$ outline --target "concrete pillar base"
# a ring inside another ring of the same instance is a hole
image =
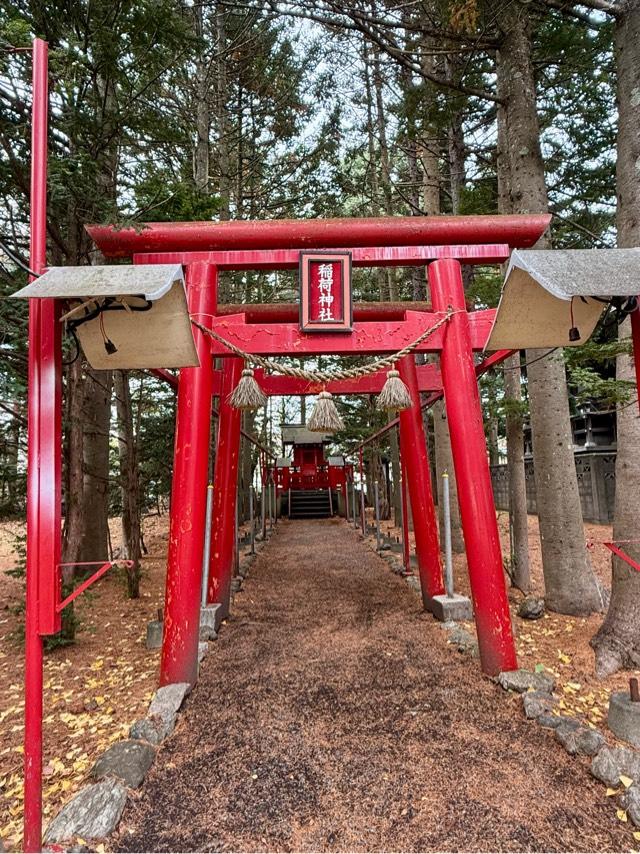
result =
[[[215,639],[222,619],[221,604],[212,604],[200,609],[200,631],[199,636],[201,641],[204,640]]]
[[[450,597],[445,594],[433,596],[429,601],[428,608],[436,619],[442,622],[450,622],[467,621],[473,618],[472,604],[468,597],[456,594]]]
[[[627,691],[611,694],[608,713],[608,726],[615,736],[635,746],[640,748],[640,702],[632,702]]]

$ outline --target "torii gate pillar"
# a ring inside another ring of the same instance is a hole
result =
[[[503,566],[501,547],[495,512],[481,407],[472,351],[469,320],[465,305],[464,289],[460,263],[452,259],[441,259],[429,265],[429,282],[434,309],[439,311],[454,310],[447,328],[440,359],[445,402],[451,439],[452,451],[475,617],[481,663],[484,672],[492,676],[502,671],[515,670],[517,666]]]
[[[163,639],[160,678],[160,685],[188,682],[194,684],[197,677],[197,657],[199,637],[202,555],[204,539],[213,374],[213,367],[209,339],[195,328],[194,335],[201,367],[182,368],[179,375],[171,503]],[[217,300],[217,269],[201,261],[187,266],[187,287],[190,313],[197,315],[214,313]]]
[[[411,408],[399,411],[400,450],[406,474],[413,521],[416,549],[424,607],[428,609],[431,597],[444,594],[436,517],[432,491],[430,471],[415,359],[412,353],[398,360],[398,370],[409,391],[412,401]]]
[[[218,439],[215,464],[209,578],[207,602],[220,604],[221,619],[225,619],[229,614],[231,583],[235,556],[237,488],[241,430],[241,411],[232,407],[227,400],[240,379],[244,363],[242,359],[235,357],[227,357],[223,361],[219,414]]]

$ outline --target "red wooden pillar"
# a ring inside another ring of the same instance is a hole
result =
[[[27,503],[26,599],[25,620],[25,718],[24,741],[24,851],[41,851],[42,799],[42,760],[43,672],[42,637],[60,630],[60,615],[55,608],[60,600],[61,502],[62,399],[61,394],[61,327],[56,300],[34,298],[29,301]],[[36,38],[33,45],[33,101],[32,114],[30,212],[30,267],[38,275],[45,271],[46,263],[47,126],[48,122],[48,44]]]
[[[424,606],[428,608],[431,597],[444,593],[436,517],[431,485],[431,479],[416,367],[414,355],[408,355],[398,361],[398,370],[411,395],[412,403],[411,408],[400,411],[399,418],[401,454],[404,462],[412,513],[416,551]]]
[[[499,535],[496,519],[483,424],[482,412],[475,373],[468,315],[465,308],[465,299],[460,263],[455,260],[442,258],[429,266],[429,279],[434,310],[445,311],[450,307],[456,310],[447,327],[440,359],[444,392],[467,558],[482,668],[489,675],[517,668]]]
[[[209,582],[207,600],[211,603],[220,603],[222,619],[226,618],[229,613],[231,583],[235,551],[235,519],[237,499],[237,486],[240,445],[241,411],[232,407],[228,402],[228,398],[240,379],[244,364],[242,359],[235,357],[224,358],[222,373],[222,382],[219,411],[218,440],[215,464]]]
[[[182,682],[194,683],[197,677],[197,657],[199,634],[202,560],[206,511],[206,499],[211,418],[212,380],[212,362],[209,339],[194,327],[194,333],[200,366],[181,369],[179,376],[171,503],[164,625],[160,678],[160,685]],[[187,266],[187,283],[189,310],[192,315],[215,314],[217,300],[217,269],[204,262],[197,262]]]
[[[633,349],[633,354],[635,371],[636,387],[638,398],[638,405],[640,408],[640,306],[630,314],[631,322],[631,326]],[[640,303],[640,297],[638,299]]]

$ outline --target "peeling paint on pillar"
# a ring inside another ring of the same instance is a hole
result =
[[[464,311],[456,311],[449,322],[440,361],[460,510],[482,669],[489,675],[516,669],[517,665],[498,529],[496,519],[479,395],[472,354],[469,315]],[[451,258],[434,262],[429,268],[429,281],[434,308],[464,309],[464,292],[460,264]]]
[[[423,603],[428,608],[430,599],[445,592],[443,581],[436,517],[431,485],[431,480],[424,424],[420,402],[415,356],[409,354],[398,361],[398,370],[411,395],[412,405],[410,409],[402,410],[399,416],[400,448],[406,474],[413,522],[416,552],[419,569]]]
[[[201,367],[181,369],[178,384],[174,464],[172,486],[164,626],[160,679],[160,685],[182,682],[194,683],[197,675],[197,665],[202,557],[204,537],[206,494],[210,433],[213,368],[208,341],[200,332],[193,330]],[[196,263],[187,268],[187,282],[189,309],[192,313],[215,313],[217,299],[217,274],[215,268],[205,263]]]
[[[238,465],[240,445],[241,411],[230,406],[228,398],[240,379],[244,364],[242,359],[234,357],[224,359],[219,411],[218,442],[215,462],[209,580],[207,595],[208,603],[220,603],[222,620],[228,616],[231,585],[235,551],[235,528],[237,493]]]

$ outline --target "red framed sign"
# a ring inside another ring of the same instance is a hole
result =
[[[305,332],[350,332],[352,328],[351,257],[351,252],[300,252],[300,329]]]

